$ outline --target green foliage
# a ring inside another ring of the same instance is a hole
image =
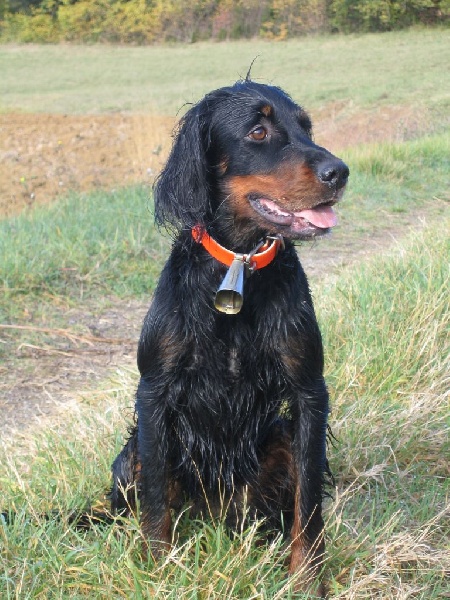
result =
[[[327,4],[326,0],[273,0],[268,8],[267,17],[262,23],[260,32],[262,36],[269,39],[282,40],[300,35],[319,32],[327,30]]]
[[[5,42],[12,41],[27,43],[33,42],[36,43],[52,43],[60,41],[61,37],[59,24],[49,15],[39,11],[35,11],[31,16],[23,13],[6,13],[3,21],[0,22],[0,39]]]
[[[149,10],[146,0],[131,0],[127,2],[111,2],[104,0],[93,2],[89,0],[82,0],[74,4],[66,3],[58,10],[58,19],[61,29],[61,34],[65,40],[71,41],[94,42],[101,41],[144,44],[155,41],[159,32],[157,15]]]
[[[75,41],[80,42],[102,42],[145,44],[163,41],[193,42],[210,39],[216,40],[259,37],[280,40],[313,32],[326,32],[331,30],[343,32],[380,31],[403,28],[418,23],[437,24],[449,16],[449,0],[337,0],[99,0],[21,0],[5,2],[0,7],[0,39],[4,41],[35,42]]]
[[[409,26],[420,23],[427,24],[437,23],[443,16],[444,11],[448,13],[449,5],[448,0],[442,2],[434,0],[411,0],[407,1],[401,0],[332,0],[329,10],[331,26],[340,32],[356,32],[385,31]]]

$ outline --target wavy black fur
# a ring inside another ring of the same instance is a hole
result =
[[[323,554],[321,503],[327,466],[326,446],[328,395],[323,376],[322,343],[306,278],[292,241],[322,233],[314,229],[301,233],[253,210],[243,186],[259,186],[257,193],[264,196],[263,181],[274,190],[286,189],[286,197],[273,199],[295,211],[338,200],[348,178],[348,168],[326,150],[312,143],[310,118],[281,89],[245,80],[210,93],[183,116],[168,161],[155,186],[155,222],[169,229],[174,237],[172,252],[164,268],[142,331],[137,355],[141,376],[136,399],[137,424],[113,466],[112,508],[119,513],[136,510],[135,495],[139,496],[142,528],[154,555],[171,542],[171,512],[188,500],[197,512],[216,514],[228,506],[227,519],[234,526],[241,518],[245,501],[250,515],[264,517],[269,528],[284,529],[292,542],[291,573],[308,564],[315,569]],[[217,312],[212,301],[227,269],[192,239],[191,227],[199,224],[229,250],[247,252],[266,235],[283,234],[286,244],[271,264],[246,279],[244,306],[239,314],[231,316]],[[268,135],[261,141],[251,132],[261,125]],[[292,181],[304,192],[293,198]],[[324,595],[324,588],[318,583],[317,592]]]

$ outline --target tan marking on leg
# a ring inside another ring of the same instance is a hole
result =
[[[320,598],[326,598],[326,589],[323,583],[317,579],[317,572],[323,559],[324,551],[323,531],[313,543],[306,539],[305,530],[306,524],[301,523],[300,511],[301,489],[297,481],[295,496],[294,520],[291,532],[291,553],[289,569],[289,573],[294,576],[297,572],[301,575],[294,585],[295,592],[307,591]]]

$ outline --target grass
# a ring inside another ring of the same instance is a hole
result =
[[[342,228],[344,235],[354,238],[356,232],[363,234],[372,233],[378,229],[383,218],[394,229],[401,227],[406,215],[423,209],[430,214],[444,209],[444,202],[449,199],[447,186],[450,163],[450,134],[443,133],[403,143],[385,143],[370,145],[348,149],[342,153],[342,157],[350,165],[351,183],[349,193],[342,206],[341,215]]]
[[[407,245],[396,245],[387,258],[376,256],[329,287],[325,286],[317,299],[319,316],[322,321],[330,371],[328,379],[334,401],[333,418],[334,432],[339,440],[334,465],[348,502],[341,519],[337,519],[343,540],[342,548],[348,548],[355,583],[352,598],[390,597],[439,598],[445,589],[445,573],[448,568],[449,500],[450,489],[446,459],[450,450],[449,439],[449,310],[448,289],[450,278],[447,259],[450,245],[446,231],[450,223],[448,217],[421,235],[414,234]]]
[[[4,296],[0,304],[0,314],[5,320],[10,314],[10,309],[21,304],[20,298],[31,300],[37,297],[49,299],[62,296],[78,303],[85,297],[100,292],[122,296],[132,294],[138,295],[149,294],[154,288],[164,258],[168,249],[168,241],[160,236],[153,226],[149,188],[139,187],[119,190],[112,193],[96,192],[86,196],[75,195],[53,205],[50,209],[40,208],[29,214],[0,222],[1,236],[0,246],[3,259],[0,269],[0,278]]]
[[[404,142],[360,146],[344,151],[351,170],[350,186],[340,209],[341,228],[320,246],[339,256],[360,252],[363,240],[378,240],[378,250],[327,277],[327,264],[320,265],[321,280],[313,279],[315,302],[325,341],[327,377],[333,403],[331,422],[337,440],[328,449],[336,481],[334,496],[326,505],[328,557],[325,570],[333,599],[440,599],[448,596],[450,520],[448,463],[449,449],[449,218],[447,214],[449,137],[442,127],[433,134]],[[184,514],[176,524],[177,546],[158,566],[141,559],[139,525],[133,520],[83,533],[75,531],[66,518],[70,511],[103,499],[109,484],[109,465],[123,443],[123,435],[131,419],[136,372],[122,367],[94,389],[71,392],[71,399],[40,426],[3,437],[0,446],[1,509],[13,510],[15,518],[8,526],[0,517],[0,598],[61,598],[268,599],[294,599],[284,565],[286,550],[280,540],[259,544],[258,524],[229,538],[220,522],[194,523]],[[349,108],[412,103],[441,117],[449,98],[442,77],[448,32],[419,30],[366,36],[307,38],[279,44],[246,42],[151,48],[1,46],[1,110],[76,112],[154,109],[171,115],[187,100],[196,100],[203,92],[245,74],[248,64],[259,53],[253,76],[278,83],[311,108],[342,101]],[[0,322],[27,322],[68,327],[62,316],[66,306],[94,308],[117,298],[150,296],[170,243],[153,229],[150,192],[145,186],[69,197],[64,201],[0,222]],[[10,342],[3,354],[5,370],[21,373]],[[10,334],[16,344],[39,334]],[[42,517],[53,509],[61,512],[61,519]],[[419,219],[429,226],[417,227]]]
[[[384,104],[426,106],[444,116],[449,97],[449,87],[441,75],[446,72],[449,34],[445,29],[419,30],[357,36],[306,37],[281,43],[260,41],[145,47],[82,46],[62,45],[0,46],[0,110],[55,113],[89,113],[115,111],[146,111],[174,115],[187,102],[197,101],[208,90],[233,82],[245,75],[253,59],[258,57],[252,71],[254,79],[278,84],[310,110],[328,104],[345,103],[350,109]]]
[[[450,282],[447,260],[450,244],[446,231],[450,219],[443,217],[438,229],[434,225],[424,234],[414,233],[414,242],[405,248],[401,243],[394,247],[388,261],[374,257],[364,263],[357,271],[342,277],[329,288],[320,291],[327,298],[331,297],[335,300],[323,307],[319,304],[319,314],[324,323],[325,345],[333,372],[328,379],[340,418],[338,438],[364,440],[368,450],[354,452],[350,446],[345,451],[346,465],[363,473],[374,463],[382,464],[391,452],[396,458],[396,468],[405,476],[415,469],[421,470],[420,456],[434,462],[434,470],[444,476],[445,469],[440,450],[448,436],[449,414],[436,409],[435,403],[448,396],[449,372],[449,302],[446,290]],[[392,421],[384,417],[396,413],[396,434],[391,433]],[[377,441],[371,441],[367,423],[376,428]],[[343,307],[341,316],[336,309],[339,305]],[[343,473],[344,465],[339,465],[339,473]],[[434,438],[440,439],[440,443],[431,443]],[[373,398],[379,400],[372,406]]]
[[[4,293],[0,303],[0,320],[7,322],[18,317],[17,309],[37,301],[50,301],[63,297],[75,302],[92,295],[149,295],[154,288],[163,260],[168,250],[168,239],[154,230],[149,188],[139,187],[122,189],[112,193],[99,191],[86,196],[74,195],[47,208],[43,208],[0,222],[0,285]],[[421,211],[429,217],[443,212],[450,151],[449,135],[437,134],[430,137],[399,144],[380,144],[346,151],[345,158],[351,168],[351,187],[340,208],[341,231],[337,236],[321,243],[326,247],[332,247],[338,252],[357,237],[373,234],[379,228],[380,218],[388,222],[393,231],[404,226],[405,214]]]
[[[326,569],[333,598],[421,598],[429,600],[445,597],[449,558],[449,484],[446,460],[449,452],[448,389],[449,355],[444,350],[449,328],[448,216],[438,228],[432,227],[355,270],[344,271],[338,283],[316,287],[316,304],[326,342],[328,375],[334,401],[332,421],[337,441],[330,451],[331,464],[338,478],[335,496],[326,509],[329,558]],[[0,595],[5,598],[77,598],[86,597],[275,599],[294,598],[284,574],[283,560],[285,553],[280,540],[259,546],[257,525],[228,538],[220,522],[201,524],[182,517],[177,526],[178,544],[165,561],[156,566],[141,559],[139,552],[140,535],[136,521],[83,533],[75,531],[64,518],[45,520],[41,514],[56,508],[65,516],[71,508],[84,506],[87,498],[101,499],[108,484],[109,464],[123,441],[117,431],[124,431],[136,375],[123,370],[93,396],[71,406],[71,417],[37,433],[32,440],[18,433],[13,448],[5,441],[0,462],[3,504],[18,512],[13,525],[0,524]]]

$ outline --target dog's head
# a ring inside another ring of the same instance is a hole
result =
[[[216,232],[220,227],[232,241],[277,234],[294,239],[305,239],[325,234],[337,221],[332,207],[342,196],[349,174],[348,167],[328,151],[312,142],[312,123],[303,109],[279,88],[245,80],[212,92],[190,109],[182,119],[169,159],[155,186],[155,209],[157,222],[177,229],[188,228],[198,224]]]

